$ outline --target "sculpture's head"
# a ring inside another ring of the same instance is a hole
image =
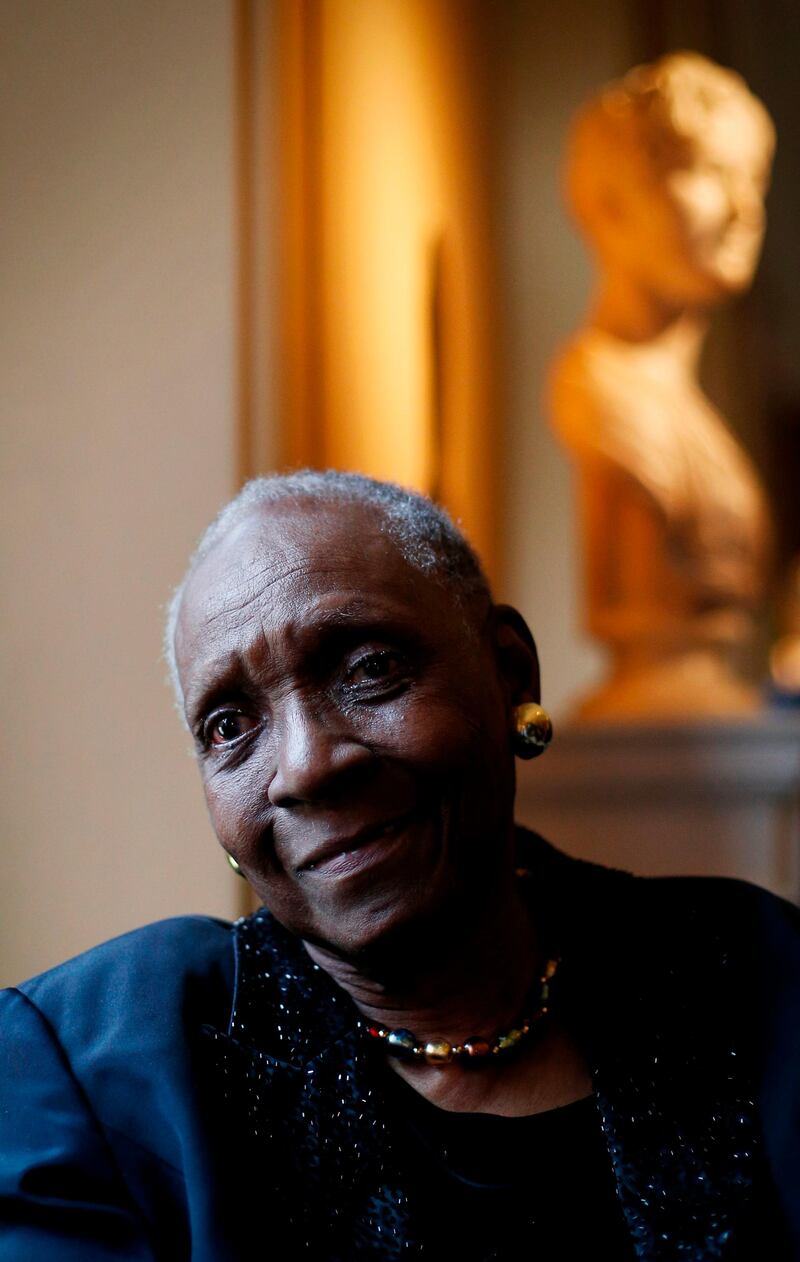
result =
[[[695,53],[675,53],[635,69],[591,99],[578,116],[572,132],[567,165],[568,196],[574,213],[609,276],[621,271],[668,303],[704,305],[746,288],[752,278],[764,234],[764,204],[775,141],[774,127],[765,108],[736,74]]]

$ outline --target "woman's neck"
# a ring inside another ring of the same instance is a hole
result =
[[[518,885],[521,879],[511,876],[489,905],[453,913],[414,931],[413,941],[401,934],[382,952],[377,952],[366,961],[345,959],[321,946],[305,943],[309,955],[348,993],[367,1021],[410,1030],[422,1041],[437,1037],[456,1043],[478,1035],[489,1036],[518,1019],[543,957],[537,942],[535,927]]]
[[[366,1020],[394,1029],[408,1029],[421,1041],[442,1037],[454,1045],[475,1036],[491,1038],[517,1021],[548,954],[561,945],[539,939],[524,886],[531,878],[510,875],[495,898],[470,910],[415,935],[414,944],[395,942],[394,951],[364,967],[363,962],[345,960],[319,946],[305,943],[309,954],[351,997]],[[492,1057],[477,1070],[455,1062],[441,1069],[420,1059],[406,1060],[387,1056],[387,1065],[430,1102],[447,1110],[520,1116],[544,1111],[586,1096],[591,1092],[591,1079],[583,1056],[571,1035],[549,1017],[540,1034],[511,1058]]]

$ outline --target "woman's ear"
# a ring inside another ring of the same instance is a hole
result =
[[[539,660],[534,638],[525,620],[517,610],[509,605],[500,604],[494,606],[492,612],[492,628],[493,646],[500,679],[506,688],[511,705],[515,706],[527,701],[539,703],[541,698]]]

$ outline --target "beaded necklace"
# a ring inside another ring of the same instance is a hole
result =
[[[454,1063],[465,1062],[476,1064],[488,1061],[491,1057],[512,1051],[528,1038],[535,1027],[549,1012],[550,984],[557,971],[558,959],[547,959],[545,967],[527,1000],[523,1014],[513,1027],[499,1033],[492,1039],[474,1035],[460,1044],[439,1038],[422,1041],[412,1032],[404,1028],[392,1029],[380,1024],[369,1025],[366,1030],[370,1038],[383,1046],[389,1054],[410,1059],[421,1058],[429,1064],[441,1067]]]

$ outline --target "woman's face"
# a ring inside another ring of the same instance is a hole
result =
[[[488,607],[479,612],[480,628],[470,628],[450,593],[405,562],[368,506],[279,505],[255,511],[225,537],[199,566],[187,585],[177,629],[176,649],[188,723],[193,733],[210,815],[221,845],[239,862],[255,890],[281,922],[298,935],[350,956],[392,928],[442,909],[452,898],[489,886],[508,857],[512,827],[513,763],[510,735],[514,685],[506,682]]]

